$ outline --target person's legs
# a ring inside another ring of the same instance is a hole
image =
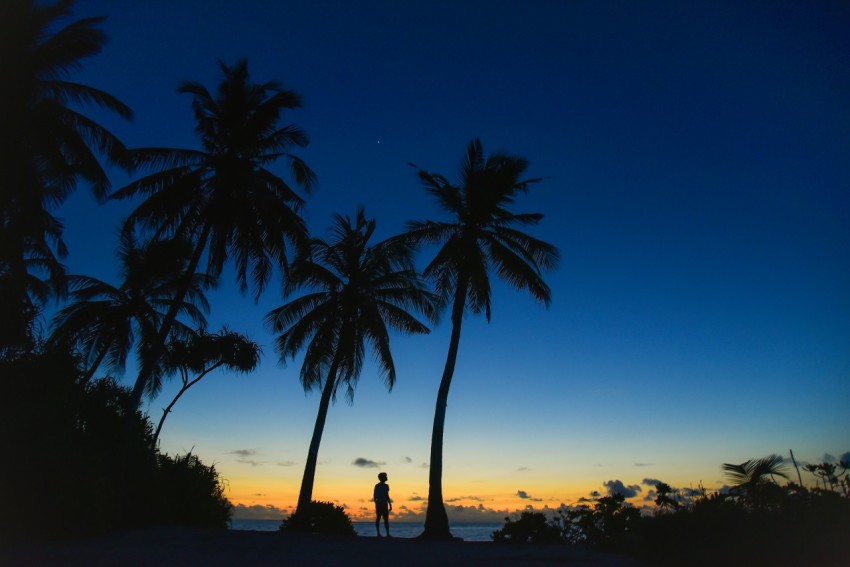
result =
[[[385,522],[385,526],[387,526],[388,519],[388,512],[386,506],[381,506],[379,503],[376,507],[376,532],[378,537],[381,537],[380,530],[380,523],[382,516]],[[387,533],[389,536],[389,531],[387,527]]]
[[[390,534],[388,517],[388,513],[387,512],[384,516],[384,521],[386,533],[387,537],[391,537]]]

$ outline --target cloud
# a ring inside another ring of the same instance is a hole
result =
[[[652,463],[634,463],[634,466],[637,467],[647,467],[652,466]]]
[[[231,451],[224,454],[233,454],[238,456],[243,459],[260,454],[259,450],[255,449],[239,449]]]
[[[281,461],[276,463],[277,466],[284,467],[290,467],[295,465],[296,463],[293,461]]]
[[[414,460],[410,457],[408,456],[404,456],[406,457],[403,457],[404,462],[409,464],[410,463]]]
[[[248,458],[251,457],[256,456],[261,454],[258,449],[237,449],[224,454],[231,454],[237,456],[236,462],[245,464],[249,464],[254,467],[262,465],[263,461]]]
[[[415,495],[408,498],[408,501],[415,502],[420,501],[424,501],[426,500],[424,497],[417,495]]]
[[[385,464],[384,462],[377,462],[367,459],[361,457],[356,459],[352,463],[352,465],[357,466],[363,468],[377,468]]]
[[[529,467],[525,466],[517,468],[517,472],[526,472],[531,470]]]
[[[642,484],[649,486],[656,486],[663,481],[661,481],[661,480],[649,478],[645,478],[642,480]]]
[[[635,497],[641,490],[640,485],[632,485],[626,486],[619,480],[610,480],[603,483],[610,497],[616,494],[622,494],[624,497],[629,498]]]
[[[485,501],[482,498],[473,496],[463,496],[459,497],[456,497],[444,500],[446,503],[450,503],[467,500],[481,502]]]
[[[850,462],[850,451],[844,453],[840,456],[839,460],[843,462]]]
[[[489,508],[482,504],[467,506],[456,504],[445,504],[447,514],[451,522],[461,523],[465,522],[470,523],[502,523],[509,514],[509,510],[501,510]],[[415,509],[399,506],[396,513],[390,518],[400,522],[420,522],[424,521],[425,511],[424,505],[420,505],[419,509]]]
[[[232,509],[232,514],[233,518],[238,519],[267,520],[278,520],[288,516],[288,512],[282,509],[272,505],[255,505],[247,506],[243,504],[235,504]]]
[[[532,501],[539,502],[543,500],[540,498],[535,498],[529,495],[526,491],[520,490],[518,490],[516,494],[520,499],[527,499]]]
[[[424,462],[420,465],[419,466],[420,468],[427,469],[429,468],[429,464],[426,462]]]

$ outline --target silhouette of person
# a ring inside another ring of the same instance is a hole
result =
[[[375,485],[373,494],[376,511],[376,528],[377,536],[381,538],[380,527],[380,520],[383,517],[387,537],[391,537],[389,531],[389,520],[388,522],[389,511],[392,510],[392,501],[389,495],[389,486],[386,482],[388,478],[386,472],[382,472],[377,475],[380,482]]]

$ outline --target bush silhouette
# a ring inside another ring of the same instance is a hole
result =
[[[557,524],[549,521],[543,513],[537,512],[524,511],[516,522],[506,517],[503,529],[494,531],[491,537],[496,542],[527,543],[558,543],[563,541],[560,528]]]
[[[350,519],[343,507],[335,505],[331,502],[312,501],[308,511],[309,517],[304,521],[296,512],[288,518],[283,520],[279,531],[292,531],[342,535],[357,535]]]

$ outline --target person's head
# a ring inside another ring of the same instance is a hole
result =
[[[385,482],[387,479],[388,478],[387,473],[383,472],[382,472],[378,474],[378,479],[383,482]]]

